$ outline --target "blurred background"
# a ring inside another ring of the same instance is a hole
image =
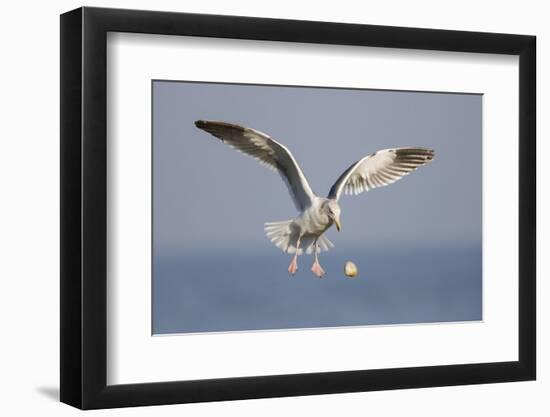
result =
[[[245,330],[277,329],[482,320],[482,178],[482,95],[465,94],[179,82],[153,81],[153,326],[154,334]],[[396,146],[422,146],[436,149],[435,161],[392,185],[355,196],[341,197],[343,232],[327,231],[336,248],[319,256],[327,275],[319,281],[310,271],[312,257],[300,256],[298,273],[291,279],[286,270],[291,257],[278,249],[264,236],[263,222],[291,219],[298,214],[279,175],[262,167],[251,158],[237,152],[194,126],[196,119],[212,119],[238,123],[265,132],[289,148],[301,166],[315,193],[324,197],[337,177],[353,162],[374,151]],[[342,270],[347,259],[356,263],[360,274],[354,279],[346,278]]]

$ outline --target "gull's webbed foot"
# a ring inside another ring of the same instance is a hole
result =
[[[322,278],[326,273],[321,266],[317,259],[316,259],[312,266],[311,270],[318,278]]]
[[[297,262],[297,255],[293,256],[288,268],[288,271],[290,275],[294,275],[298,269]]]

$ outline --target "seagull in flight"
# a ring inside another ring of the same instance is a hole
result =
[[[303,172],[289,149],[266,134],[251,128],[221,121],[197,120],[195,124],[197,128],[201,129],[220,139],[224,143],[237,150],[254,158],[261,164],[278,172],[286,184],[293,202],[300,213],[297,217],[289,220],[264,223],[265,234],[275,245],[286,253],[293,254],[288,270],[290,275],[294,275],[298,268],[297,257],[304,253],[313,254],[314,260],[311,270],[319,279],[326,274],[319,262],[318,254],[335,246],[323,233],[334,224],[338,232],[342,228],[340,218],[341,210],[338,202],[342,193],[354,195],[393,183],[434,159],[434,150],[421,147],[403,147],[380,150],[364,157],[355,162],[339,176],[326,197],[317,196],[312,190]]]

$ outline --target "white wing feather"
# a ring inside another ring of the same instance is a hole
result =
[[[273,170],[277,170],[285,182],[289,190],[291,196],[297,208],[302,211],[311,205],[314,198],[314,194],[310,187],[306,178],[294,157],[286,147],[265,134],[256,130],[238,125],[219,121],[210,121],[200,120],[195,122],[196,126],[218,138],[231,147],[252,157],[265,166]]]
[[[343,191],[347,194],[351,194],[356,195],[368,190],[391,184],[407,175],[415,170],[419,167],[428,163],[434,159],[434,150],[418,147],[404,147],[400,148],[387,149],[379,151],[367,156],[351,165],[337,180],[329,192],[328,198],[339,199]]]

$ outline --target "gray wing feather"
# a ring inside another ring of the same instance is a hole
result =
[[[213,121],[197,120],[194,125],[199,128],[222,140],[226,144],[237,150],[254,158],[261,164],[273,170],[277,170],[285,182],[288,188],[294,203],[299,210],[303,210],[307,207],[311,205],[314,195],[304,174],[290,151],[283,145],[263,133],[253,129],[234,124],[218,121]]]
[[[356,195],[368,190],[391,184],[414,171],[419,167],[428,163],[434,159],[434,150],[418,147],[405,147],[401,148],[386,149],[379,151],[367,156],[351,165],[337,180],[330,190],[328,197],[330,198],[339,199],[342,193]]]

